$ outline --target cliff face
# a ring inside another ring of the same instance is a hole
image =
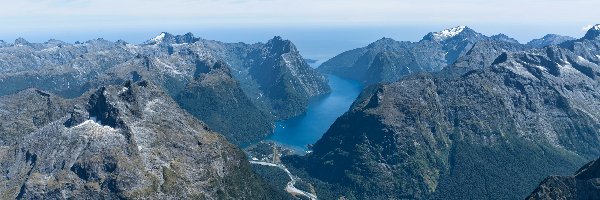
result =
[[[600,181],[600,160],[596,160],[587,164],[580,169],[572,176],[552,176],[547,178],[543,181],[540,184],[527,199],[531,200],[562,199],[600,199],[600,187],[598,184]]]
[[[599,55],[598,40],[585,39],[574,45],[589,47],[586,51],[574,51],[554,46],[517,53],[504,53],[496,58],[490,65],[453,76],[440,73],[432,75],[413,75],[389,84],[374,85],[365,90],[347,113],[340,117],[314,146],[314,152],[301,159],[307,164],[297,164],[311,175],[325,182],[351,189],[339,196],[353,196],[359,199],[370,198],[430,198],[453,199],[503,198],[516,199],[525,197],[541,179],[552,174],[565,174],[587,160],[596,158],[600,151],[600,112],[600,93],[599,89],[600,62],[585,55]]]
[[[272,191],[252,171],[243,153],[219,135],[208,130],[206,126],[178,107],[176,103],[157,87],[145,81],[135,83],[129,82],[122,86],[102,87],[83,97],[81,103],[76,104],[70,114],[58,118],[37,130],[27,134],[16,144],[0,147],[0,165],[3,170],[0,179],[0,193],[3,199],[71,198],[126,199],[146,198],[239,199],[261,199],[278,198],[277,193]]]

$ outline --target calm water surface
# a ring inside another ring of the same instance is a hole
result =
[[[307,151],[307,144],[315,144],[339,116],[346,112],[362,90],[363,86],[360,82],[341,78],[333,75],[328,75],[329,80],[329,84],[333,92],[325,96],[315,98],[310,103],[306,113],[302,115],[283,121],[277,122],[274,134],[269,139],[300,152]]]

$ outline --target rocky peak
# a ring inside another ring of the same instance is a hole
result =
[[[383,46],[390,45],[397,43],[397,41],[391,38],[388,38],[384,37],[368,45],[368,48],[379,47]]]
[[[195,38],[193,34],[189,32],[184,35],[173,35],[167,32],[161,32],[160,34],[153,38],[147,41],[145,44],[149,45],[162,44],[176,44],[193,43],[199,40],[198,38]]]
[[[86,45],[91,46],[100,47],[104,47],[113,46],[114,44],[114,43],[103,38],[96,38],[98,39],[89,40],[85,42]]]
[[[50,39],[46,42],[45,43],[45,44],[50,45],[54,45],[59,46],[57,45],[62,45],[66,44],[65,42],[58,40],[54,39]]]
[[[575,40],[575,38],[567,36],[565,36],[554,34],[548,34],[543,37],[539,39],[535,39],[527,43],[527,45],[537,48],[539,48],[551,45],[558,45],[565,42],[572,40]]]
[[[493,40],[499,41],[513,43],[518,43],[516,44],[520,43],[515,39],[508,36],[504,34],[500,33],[501,34],[494,35],[490,37]]]
[[[266,43],[266,47],[271,51],[279,53],[287,53],[296,52],[297,50],[293,43],[291,41],[282,39],[283,38],[279,36],[275,36],[274,38],[270,40]]]
[[[598,38],[596,37],[600,36],[600,24],[598,24],[589,29],[584,37],[586,39],[592,40]]]
[[[27,46],[31,44],[26,40],[23,38],[20,37],[16,39],[14,43],[14,45],[19,46]]]
[[[431,32],[426,35],[422,40],[434,41],[441,42],[445,42],[454,38],[478,38],[484,36],[481,34],[476,32],[472,29],[466,26],[460,26],[456,27],[447,29],[437,32]]]
[[[110,87],[101,87],[89,96],[88,102],[85,107],[75,106],[69,119],[63,124],[67,127],[71,127],[76,126],[86,121],[91,120],[97,123],[105,126],[109,126],[113,128],[124,128],[125,126],[124,117],[132,116],[136,115],[139,116],[141,112],[138,103],[137,99],[144,99],[145,93],[152,92],[152,88],[156,89],[155,86],[151,86],[148,82],[144,81],[133,82],[128,80],[122,87],[118,87],[114,86]]]

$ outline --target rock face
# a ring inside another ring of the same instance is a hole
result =
[[[527,45],[528,45],[535,48],[541,48],[547,46],[554,45],[558,45],[565,42],[575,40],[576,38],[571,37],[567,36],[563,36],[554,34],[548,34],[543,37],[539,39],[535,39],[527,43]]]
[[[101,199],[145,199],[149,198],[170,199],[260,199],[279,198],[276,192],[272,192],[252,171],[243,153],[219,135],[208,130],[206,126],[178,107],[176,103],[156,86],[145,81],[135,83],[129,82],[122,86],[103,87],[82,97],[84,103],[77,104],[70,113],[24,136],[18,144],[0,147],[0,194],[3,199],[80,199],[84,198]]]
[[[76,98],[88,90],[111,84],[121,84],[126,80],[142,78],[162,87],[171,97],[176,98],[182,93],[194,91],[187,91],[199,75],[205,73],[202,67],[204,63],[220,61],[225,63],[229,70],[229,75],[238,83],[229,85],[232,91],[242,90],[243,94],[237,99],[249,99],[253,105],[246,105],[247,101],[231,101],[233,107],[250,109],[241,111],[254,115],[247,119],[263,118],[245,131],[254,133],[246,138],[240,138],[240,132],[222,132],[229,138],[235,138],[237,144],[258,141],[257,136],[271,133],[275,119],[284,119],[303,113],[311,97],[330,92],[326,78],[308,66],[292,43],[279,37],[274,38],[266,43],[249,44],[239,43],[225,43],[197,38],[190,33],[178,36],[167,33],[161,34],[141,45],[130,44],[123,41],[112,42],[101,39],[93,40],[83,43],[70,44],[54,40],[42,44],[30,43],[22,39],[0,48],[0,96],[14,93],[29,88],[37,88],[54,93],[63,97]],[[211,105],[196,105],[197,102],[208,102],[203,99],[185,99],[178,102],[185,108],[207,107]],[[236,122],[219,120],[206,120],[209,126],[224,130],[220,127],[234,127]],[[221,119],[231,119],[239,117],[239,113],[232,113],[232,117],[225,113],[221,113]],[[224,99],[232,96],[216,96],[209,98]],[[229,93],[214,93],[226,95]],[[255,108],[261,111],[256,113]]]
[[[600,153],[600,81],[600,61],[590,56],[600,54],[599,39],[589,40],[584,38],[572,44],[575,50],[554,46],[522,52],[504,53],[497,57],[490,65],[455,76],[449,76],[442,73],[431,75],[412,75],[390,84],[373,85],[364,91],[346,114],[339,118],[314,146],[314,152],[302,158],[288,158],[288,163],[293,163],[321,181],[349,189],[337,195],[362,199],[398,199],[402,198],[435,199],[518,199],[526,197],[542,179],[552,174],[566,174],[588,160],[595,159]]]
[[[591,162],[587,164],[580,169],[572,176],[552,176],[544,180],[532,194],[526,199],[533,200],[567,199],[578,199],[582,200],[593,199],[600,199],[600,186],[597,184],[600,183],[600,159]]]
[[[388,38],[384,38],[373,43],[366,47],[352,50],[343,53],[323,63],[317,70],[327,73],[331,73],[343,77],[362,81],[366,83],[393,82],[402,77],[413,73],[424,72],[434,72],[439,71],[446,66],[451,64],[461,57],[467,54],[476,43],[484,41],[493,41],[501,43],[508,43],[512,45],[518,45],[518,41],[501,34],[490,37],[480,34],[469,28],[464,26],[461,26],[437,32],[428,33],[420,42],[398,42]]]

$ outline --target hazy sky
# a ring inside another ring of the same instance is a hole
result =
[[[585,33],[581,29],[592,24],[600,23],[600,0],[489,0],[485,1],[467,0],[271,0],[15,0],[1,0],[0,23],[0,39],[11,41],[18,37],[24,37],[32,41],[44,41],[50,38],[72,41],[101,37],[112,40],[121,39],[134,42],[141,42],[162,31],[177,33],[192,32],[199,36],[211,39],[252,42],[265,40],[274,35],[288,35],[291,39],[309,36],[315,37],[325,34],[333,34],[337,37],[353,39],[355,46],[385,36],[400,40],[418,40],[426,33],[460,25],[466,25],[482,33],[490,35],[502,32],[523,42],[542,36],[547,33],[554,33],[579,37]]]

